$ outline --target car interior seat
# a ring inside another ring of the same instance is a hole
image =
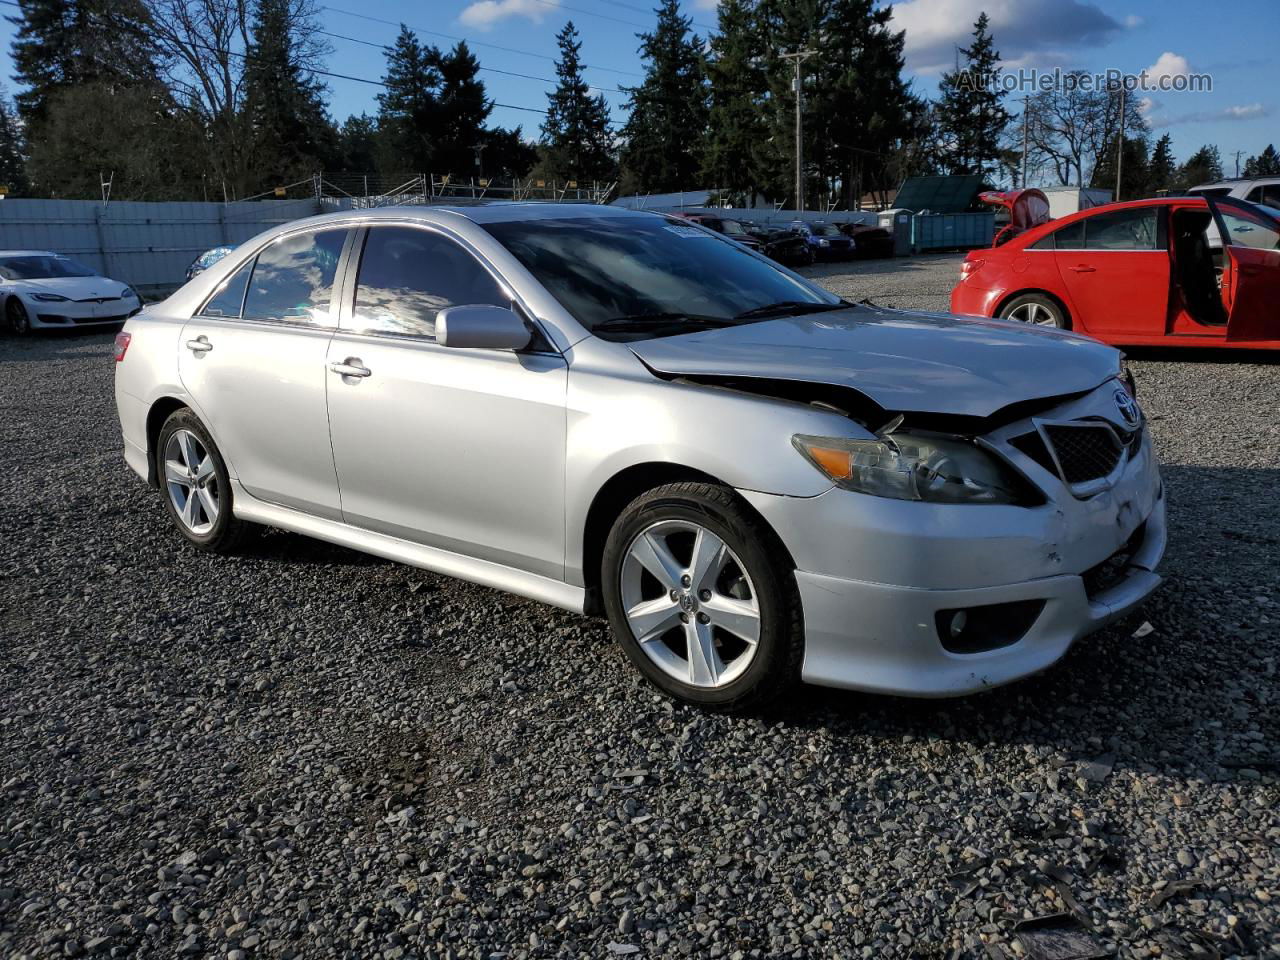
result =
[[[1174,277],[1189,314],[1199,323],[1218,325],[1226,324],[1228,318],[1222,299],[1214,263],[1205,232],[1212,219],[1207,210],[1175,210],[1173,216]]]

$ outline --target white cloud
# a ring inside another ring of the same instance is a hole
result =
[[[1125,17],[1123,21],[1124,27],[1128,29],[1135,29],[1141,26],[1145,21],[1141,16],[1130,14]]]
[[[1261,103],[1231,106],[1219,111],[1201,111],[1165,117],[1161,115],[1149,117],[1150,125],[1154,128],[1160,128],[1191,123],[1203,123],[1223,121],[1250,120],[1270,116],[1271,111],[1269,107]]]
[[[1257,117],[1263,117],[1269,115],[1269,111],[1262,103],[1255,103],[1247,105],[1240,105],[1228,107],[1224,112],[1227,117],[1231,119],[1249,119]]]
[[[1170,51],[1164,51],[1155,62],[1143,71],[1151,80],[1158,81],[1162,78],[1184,77],[1191,73],[1190,65],[1186,58]]]
[[[712,11],[717,9],[719,0],[694,0],[693,5],[695,9],[707,11]]]
[[[1161,109],[1161,105],[1152,97],[1147,96],[1141,98],[1138,103],[1138,111],[1142,116],[1147,117],[1157,112]]]
[[[917,73],[928,74],[941,72],[954,66],[956,46],[967,46],[971,39],[973,24],[984,11],[989,15],[996,48],[1007,62],[1027,63],[1035,59],[1034,54],[1073,48],[1101,46],[1124,29],[1124,25],[1102,10],[1098,4],[1084,0],[904,0],[893,7],[893,28],[906,30],[905,46],[908,67]]]
[[[459,21],[465,25],[482,30],[488,30],[500,21],[515,17],[524,17],[536,23],[540,23],[553,6],[557,5],[555,0],[547,2],[540,0],[479,0],[468,5],[459,15]]]

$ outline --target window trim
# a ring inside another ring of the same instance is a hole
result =
[[[333,324],[322,326],[306,323],[298,323],[285,319],[275,320],[254,318],[250,319],[243,316],[249,285],[260,254],[275,243],[299,234],[335,229],[345,229],[347,233],[335,273],[332,303],[337,303],[337,298],[341,290],[340,284],[345,272],[345,262],[350,250],[352,239],[362,225],[362,221],[353,217],[319,225],[313,224],[302,226],[274,235],[254,248],[252,252],[233,266],[188,319],[218,322],[236,322],[276,327],[285,326],[316,330],[338,330],[338,323],[336,319]],[[250,274],[240,306],[240,314],[235,317],[207,315],[203,312],[208,304],[220,291],[225,283],[247,264],[250,268]],[[335,313],[331,304],[331,316]],[[222,263],[230,257],[224,257]]]
[[[435,336],[356,330],[352,326],[359,283],[359,269],[369,232],[380,227],[406,227],[433,233],[457,245],[477,262],[512,303],[512,309],[535,331],[530,344],[539,344],[516,352],[521,355],[539,355],[562,356],[542,324],[517,290],[489,261],[487,257],[465,238],[435,223],[407,218],[381,219],[363,221],[353,233],[355,238],[346,254],[343,299],[338,312],[337,332],[345,336],[373,338],[378,341],[394,341],[441,346]]]
[[[1024,252],[1077,253],[1097,254],[1118,253],[1128,253],[1169,254],[1169,247],[1167,221],[1169,206],[1154,206],[1143,208],[1135,208],[1131,211],[1108,211],[1107,213],[1083,217],[1070,223],[1061,225],[1035,242],[1037,244],[1047,239],[1053,238],[1053,245],[1048,247],[1038,247],[1031,245],[1024,246]],[[1086,246],[1080,247],[1062,247],[1057,245],[1057,237],[1060,232],[1079,223],[1083,225],[1084,243],[1088,243],[1088,223],[1096,216],[1104,216],[1110,213],[1146,211],[1155,210],[1156,228],[1155,246],[1150,248],[1095,248]]]

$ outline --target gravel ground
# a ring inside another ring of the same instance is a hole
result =
[[[1092,925],[1094,940],[1121,957],[1280,957],[1280,462],[1280,364],[1151,355],[1135,362],[1141,397],[1154,424],[1173,507],[1166,583],[1140,616],[1085,640],[1047,674],[962,701],[920,702],[809,689],[769,715],[746,719],[707,715],[658,698],[616,654],[601,623],[276,531],[237,558],[205,557],[179,543],[159,500],[123,466],[112,398],[109,336],[0,341],[0,935],[0,956],[257,957],[1000,957],[1026,953],[1011,931],[1019,919],[1067,911]],[[814,269],[837,291],[890,304],[943,308],[957,258],[934,258]]]

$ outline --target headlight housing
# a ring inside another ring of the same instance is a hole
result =
[[[138,298],[137,294],[130,286],[125,286],[120,294],[120,299],[126,299],[131,297]]]
[[[70,298],[53,293],[31,293],[32,299],[45,302],[67,302]]]
[[[957,504],[1025,504],[1042,500],[1031,491],[1029,483],[1012,469],[968,439],[953,436],[902,431],[867,440],[799,435],[793,436],[793,445],[809,462],[841,488],[875,496],[904,500]]]

